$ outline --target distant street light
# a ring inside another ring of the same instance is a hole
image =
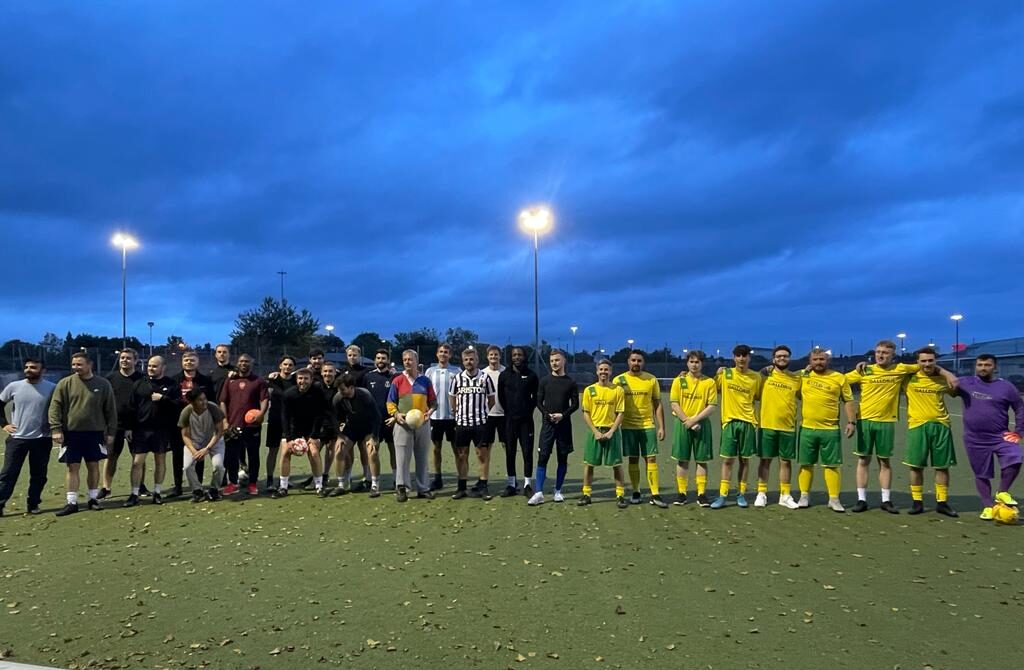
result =
[[[627,343],[630,351],[632,351],[635,340],[633,339],[627,339]]]
[[[959,323],[964,318],[962,314],[958,313],[954,313],[949,318],[954,321],[955,325],[954,351],[955,361],[954,372],[959,375],[959,355],[960,351],[959,334]]]
[[[538,205],[522,209],[517,217],[522,229],[533,236],[534,246],[534,322],[535,330],[534,347],[535,369],[540,370],[541,365],[540,354],[539,319],[539,235],[551,229],[554,222],[554,215],[549,207],[542,205]]]
[[[905,339],[907,336],[905,332],[901,332],[896,335],[900,342],[900,360],[901,360],[906,350],[905,345]]]
[[[335,326],[332,324],[326,324],[324,327],[328,334],[328,338],[333,338],[333,331],[335,330]],[[331,343],[328,343],[327,346],[328,351],[332,350],[331,349]]]
[[[113,245],[120,248],[122,253],[122,349],[127,347],[126,323],[126,259],[128,250],[138,248],[139,244],[137,240],[129,235],[119,232],[114,235],[111,241]]]
[[[149,357],[151,358],[153,355],[153,328],[156,322],[152,321],[148,321],[147,324],[149,328]]]
[[[572,335],[572,363],[571,370],[575,371],[576,341],[576,333],[579,327],[573,324],[570,328]]]

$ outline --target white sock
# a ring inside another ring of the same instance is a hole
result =
[[[371,477],[371,488],[374,489],[379,489],[379,477]]]
[[[132,487],[131,490],[132,495],[138,496],[140,492],[140,487]]]
[[[881,491],[881,496],[882,502],[889,502],[891,495],[891,489],[887,489],[883,488]]]
[[[88,489],[88,493],[89,499],[93,500],[97,499],[97,497],[99,493],[99,489]]]
[[[532,486],[532,478],[530,477],[524,477],[524,488],[528,486]]]
[[[858,487],[857,490],[858,501],[862,501],[866,502],[867,498],[867,492],[866,488],[862,488]]]
[[[154,484],[153,488],[153,492],[157,494],[161,494],[162,485],[160,484]]]
[[[345,476],[338,476],[337,481],[338,479],[338,486],[343,489],[346,488]]]
[[[288,489],[289,485],[289,476],[279,476],[279,488]]]
[[[67,492],[66,497],[68,504],[77,504],[77,499],[78,495],[77,490],[73,492]]]
[[[319,476],[314,479],[315,488],[317,492],[321,491],[323,488],[323,476]]]

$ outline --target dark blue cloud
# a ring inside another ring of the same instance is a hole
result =
[[[1016,334],[1014,253],[1024,240],[1019,188],[1024,155],[1024,88],[1017,73],[1024,12],[1018,3],[784,3],[385,3],[380,6],[305,5],[302,11],[262,2],[241,9],[201,3],[102,5],[22,3],[0,7],[0,222],[8,248],[5,305],[20,318],[5,321],[0,338],[38,339],[47,329],[117,333],[120,327],[119,260],[107,242],[114,229],[132,230],[144,243],[130,258],[130,331],[143,334],[145,321],[199,342],[225,339],[236,314],[278,291],[277,269],[287,270],[287,294],[348,337],[364,329],[387,333],[421,326],[469,326],[491,341],[528,340],[532,332],[532,251],[514,221],[521,205],[546,200],[558,211],[558,227],[542,240],[542,332],[549,340],[568,339],[568,325],[579,324],[579,346],[613,346],[631,336],[644,346],[811,340],[862,349],[879,336],[906,329],[913,345],[933,338],[948,345],[950,311],[965,312],[964,332],[979,339]]]

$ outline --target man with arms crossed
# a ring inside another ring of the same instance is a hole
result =
[[[990,354],[981,354],[976,359],[974,376],[963,377],[958,380],[957,394],[963,399],[963,417],[965,449],[974,474],[976,487],[983,506],[981,519],[991,520],[994,500],[1010,506],[1018,505],[1009,492],[1021,469],[1022,457],[1019,434],[1024,427],[1024,406],[1020,394],[1010,382],[996,377],[998,359]],[[998,456],[1000,469],[1000,485],[998,493],[993,500],[991,482],[994,476],[994,460]],[[1014,414],[1015,430],[1011,433],[1009,427],[1009,412],[1012,408]]]
[[[657,461],[658,443],[664,439],[664,414],[660,399],[660,387],[656,378],[643,370],[645,359],[644,354],[638,350],[632,350],[628,358],[629,371],[616,377],[615,383],[623,389],[625,396],[625,410],[622,423],[622,434],[623,452],[628,458],[629,473],[632,489],[631,504],[641,503],[639,459],[644,458],[646,478],[651,492],[650,504],[660,508],[668,508],[660,495]]]
[[[760,422],[758,452],[759,457],[758,474],[758,491],[754,507],[765,507],[767,503],[767,486],[773,459],[779,458],[779,482],[780,492],[778,504],[789,509],[797,509],[798,505],[791,495],[792,461],[797,457],[796,440],[797,400],[801,387],[801,375],[788,370],[791,358],[791,349],[785,345],[779,345],[773,350],[772,365],[765,371],[760,398]]]
[[[208,402],[206,392],[202,386],[194,386],[186,395],[187,404],[178,417],[178,426],[186,452],[184,456],[185,474],[193,493],[192,502],[196,503],[206,500],[214,501],[220,498],[219,488],[224,476],[225,443],[223,438],[226,427],[224,415],[215,404]],[[209,489],[204,492],[201,482],[201,474],[197,472],[196,465],[204,461],[209,455],[212,463],[212,472]]]
[[[535,506],[544,503],[543,487],[546,476],[547,465],[553,449],[556,451],[557,459],[556,481],[553,500],[557,502],[565,501],[561,490],[567,472],[568,456],[573,450],[571,416],[579,407],[579,392],[575,381],[565,373],[566,356],[562,351],[555,349],[549,355],[550,374],[539,380],[537,396],[537,404],[542,416],[542,425],[539,442],[539,452],[538,465],[536,470],[537,484],[536,492],[528,501],[528,505]]]
[[[877,342],[874,353],[875,365],[859,365],[856,369],[845,374],[850,384],[860,386],[859,420],[857,424],[857,446],[854,453],[858,458],[856,474],[858,502],[850,510],[855,513],[867,511],[867,487],[872,456],[877,458],[879,469],[878,479],[881,491],[881,509],[892,514],[900,513],[891,501],[891,459],[894,449],[894,436],[901,386],[906,377],[918,371],[918,366],[893,362],[896,344],[887,340]]]
[[[125,434],[130,430],[134,419],[131,407],[134,384],[144,376],[137,368],[137,352],[129,347],[121,350],[118,356],[118,368],[106,376],[114,391],[118,420],[118,426],[111,449],[104,465],[103,482],[98,498],[103,499],[110,495],[113,479],[116,473],[118,461],[126,443]],[[143,490],[145,485],[140,484]]]
[[[696,478],[697,500],[700,507],[708,507],[710,503],[706,495],[707,466],[713,456],[713,449],[710,416],[717,406],[717,387],[714,379],[704,376],[702,371],[706,355],[698,349],[687,353],[687,370],[674,379],[670,391],[670,403],[672,412],[675,416],[672,455],[677,462],[676,470],[677,498],[673,505],[684,505],[687,501],[689,461],[696,460],[697,474]]]
[[[443,488],[442,465],[442,445],[445,438],[455,449],[455,421],[448,392],[454,379],[460,372],[459,367],[449,365],[451,354],[451,346],[446,343],[441,343],[436,350],[437,362],[426,370],[425,374],[430,380],[437,395],[437,404],[430,416],[434,474],[431,489],[436,490]]]
[[[809,493],[813,480],[814,466],[820,462],[824,468],[824,475],[829,497],[828,507],[835,512],[846,512],[839,499],[841,481],[839,468],[842,463],[842,434],[839,427],[839,415],[841,402],[847,419],[845,431],[846,438],[853,437],[856,424],[856,409],[849,383],[842,373],[828,369],[829,353],[816,347],[809,355],[810,368],[801,375],[801,388],[802,406],[799,436],[799,457],[801,466],[798,478],[801,495],[798,504],[800,508],[809,508]]]
[[[162,356],[153,356],[147,362],[147,376],[137,381],[134,387],[131,409],[135,417],[129,441],[129,445],[133,460],[131,474],[131,494],[124,503],[124,508],[139,504],[139,489],[147,454],[152,453],[154,458],[154,480],[152,503],[162,505],[162,486],[166,469],[166,455],[170,448],[172,432],[178,431],[177,425],[180,414],[179,403],[180,393],[175,383],[165,375],[165,366]]]
[[[748,505],[746,498],[748,459],[756,454],[756,441],[757,419],[754,405],[760,394],[762,377],[749,369],[752,349],[743,343],[733,348],[734,367],[720,369],[716,376],[716,384],[719,388],[722,427],[720,450],[722,461],[719,495],[711,505],[711,509],[719,509],[725,506],[729,491],[733,462],[739,457],[739,490],[736,500],[738,506],[745,509]]]
[[[84,351],[72,354],[71,363],[73,374],[60,380],[54,389],[48,411],[48,417],[52,440],[60,446],[58,461],[67,465],[67,504],[55,514],[63,517],[79,511],[77,501],[81,461],[86,461],[88,496],[88,508],[93,511],[102,509],[98,500],[99,488],[99,461],[106,459],[106,450],[112,445],[117,426],[116,406],[112,388],[108,381],[93,374],[92,361]]]
[[[31,515],[40,513],[41,496],[47,479],[47,471],[52,443],[48,430],[47,409],[56,384],[42,379],[45,367],[41,360],[26,358],[23,367],[24,379],[10,383],[0,391],[0,423],[7,434],[4,451],[4,464],[0,476],[0,516],[3,516],[4,507],[10,498],[26,458],[29,462],[29,484],[27,494],[27,510]],[[4,408],[6,404],[12,408],[9,422]]]
[[[943,396],[955,395],[958,382],[954,374],[939,369],[936,363],[936,350],[926,346],[915,353],[920,370],[903,381],[903,391],[907,398],[907,443],[904,464],[910,467],[910,483],[912,506],[909,514],[915,515],[923,512],[923,469],[930,464],[935,470],[935,486],[936,512],[951,517],[958,517],[958,513],[948,504],[949,466],[957,464],[949,416]]]
[[[490,378],[478,368],[478,356],[475,349],[468,348],[461,353],[463,369],[452,381],[449,391],[452,410],[455,416],[456,428],[454,451],[458,476],[457,492],[451,498],[460,499],[469,496],[490,500],[487,466],[489,462],[488,450],[490,445],[486,443],[486,423],[489,409],[494,406],[496,393]],[[476,447],[480,478],[471,491],[467,492],[469,447],[471,443]]]
[[[499,375],[498,392],[498,401],[505,412],[506,460],[507,482],[501,497],[510,497],[516,495],[516,462],[517,444],[522,453],[524,468],[523,495],[529,498],[533,493],[532,487],[534,435],[535,428],[533,416],[537,406],[536,398],[538,385],[538,376],[527,365],[525,348],[517,346],[511,350],[511,366]]]
[[[601,359],[596,366],[598,381],[584,390],[582,404],[584,420],[590,430],[586,440],[582,494],[577,506],[591,505],[592,499],[592,484],[595,466],[612,466],[617,505],[621,510],[627,507],[622,469],[622,448],[619,430],[625,409],[625,394],[621,385],[611,384],[612,368],[610,361]]]
[[[306,442],[306,452],[312,469],[314,486],[319,495],[323,490],[322,465],[320,457],[321,437],[324,425],[331,417],[330,411],[326,398],[319,388],[313,387],[313,374],[311,370],[304,368],[295,373],[295,385],[284,392],[281,402],[282,437],[280,451],[280,479],[278,488],[271,496],[275,498],[280,498],[288,495],[291,461],[291,457],[295,452],[295,441],[301,439]]]

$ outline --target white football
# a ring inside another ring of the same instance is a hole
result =
[[[415,429],[419,428],[424,423],[424,416],[422,411],[418,409],[412,409],[405,413],[405,422],[410,428]]]

